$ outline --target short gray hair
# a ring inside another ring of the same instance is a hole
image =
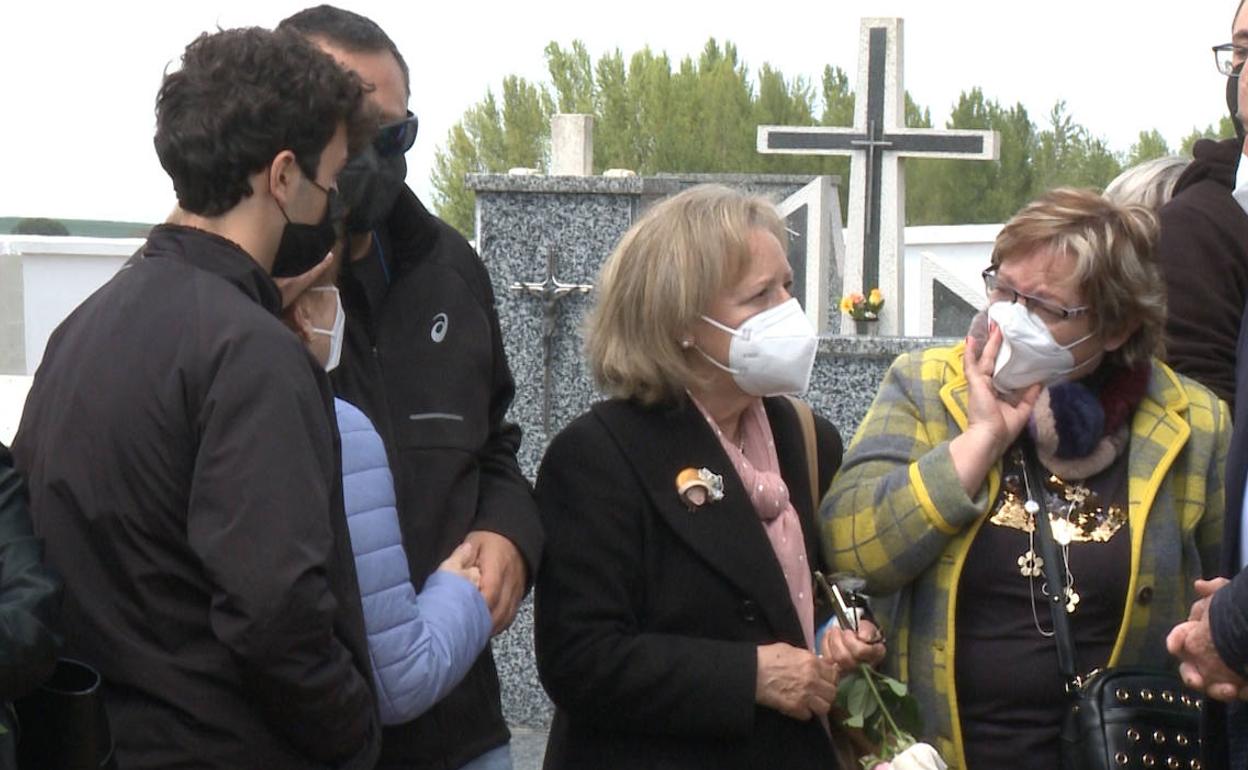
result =
[[[1172,197],[1175,184],[1192,159],[1182,156],[1172,155],[1145,161],[1125,170],[1109,183],[1104,192],[1105,197],[1119,205],[1140,205],[1156,212]]]

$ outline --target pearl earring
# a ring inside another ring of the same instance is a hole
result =
[[[691,348],[693,344],[693,340],[689,339],[684,339],[680,341],[680,345],[683,349],[687,349]]]

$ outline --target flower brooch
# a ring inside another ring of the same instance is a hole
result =
[[[704,467],[699,469],[691,468],[685,468],[676,476],[676,488],[682,502],[692,511],[704,504],[721,500],[724,495],[723,477]]]

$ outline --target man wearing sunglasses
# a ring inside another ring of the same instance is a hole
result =
[[[1248,216],[1243,207],[1248,204],[1248,161],[1243,160],[1244,134],[1241,117],[1248,106],[1248,78],[1239,77],[1248,51],[1248,6],[1240,0],[1233,20],[1231,42],[1213,47],[1217,71],[1226,78],[1227,103],[1238,135],[1235,139],[1198,141],[1193,149],[1194,160],[1175,184],[1173,199],[1160,211],[1161,227],[1158,252],[1167,284],[1166,358],[1173,367],[1205,384],[1233,407],[1235,403],[1236,342],[1248,292]]]
[[[465,538],[477,546],[481,585],[496,634],[509,627],[540,560],[543,537],[531,488],[517,464],[520,429],[504,419],[514,394],[488,274],[479,257],[461,235],[430,213],[405,185],[405,153],[416,137],[416,120],[406,108],[410,92],[408,68],[394,43],[376,23],[357,14],[324,5],[297,12],[278,26],[297,30],[366,81],[381,129],[373,146],[350,162],[339,179],[348,211],[348,246],[340,287],[347,314],[347,335],[341,362],[332,377],[337,395],[363,409],[383,437],[395,482],[399,517],[412,580],[417,588]],[[385,729],[380,768],[510,768],[509,733],[502,714],[499,679],[488,647],[459,685],[417,720]]]

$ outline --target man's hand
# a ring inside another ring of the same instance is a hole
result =
[[[488,606],[493,624],[492,635],[496,635],[507,629],[513,621],[524,593],[527,575],[523,558],[514,544],[504,536],[485,530],[469,532],[465,541],[472,544],[478,549],[476,565],[480,568],[480,589]]]
[[[1189,614],[1188,621],[1200,621],[1206,618],[1213,594],[1231,582],[1228,578],[1221,577],[1211,580],[1198,580],[1194,583],[1199,599],[1193,604]]]
[[[1248,681],[1231,670],[1222,660],[1212,639],[1208,610],[1213,594],[1230,582],[1223,577],[1213,581],[1196,581],[1196,588],[1200,599],[1193,604],[1188,620],[1176,626],[1167,636],[1166,643],[1168,651],[1180,661],[1179,674],[1186,685],[1216,700],[1229,702],[1238,698],[1248,700]]]

